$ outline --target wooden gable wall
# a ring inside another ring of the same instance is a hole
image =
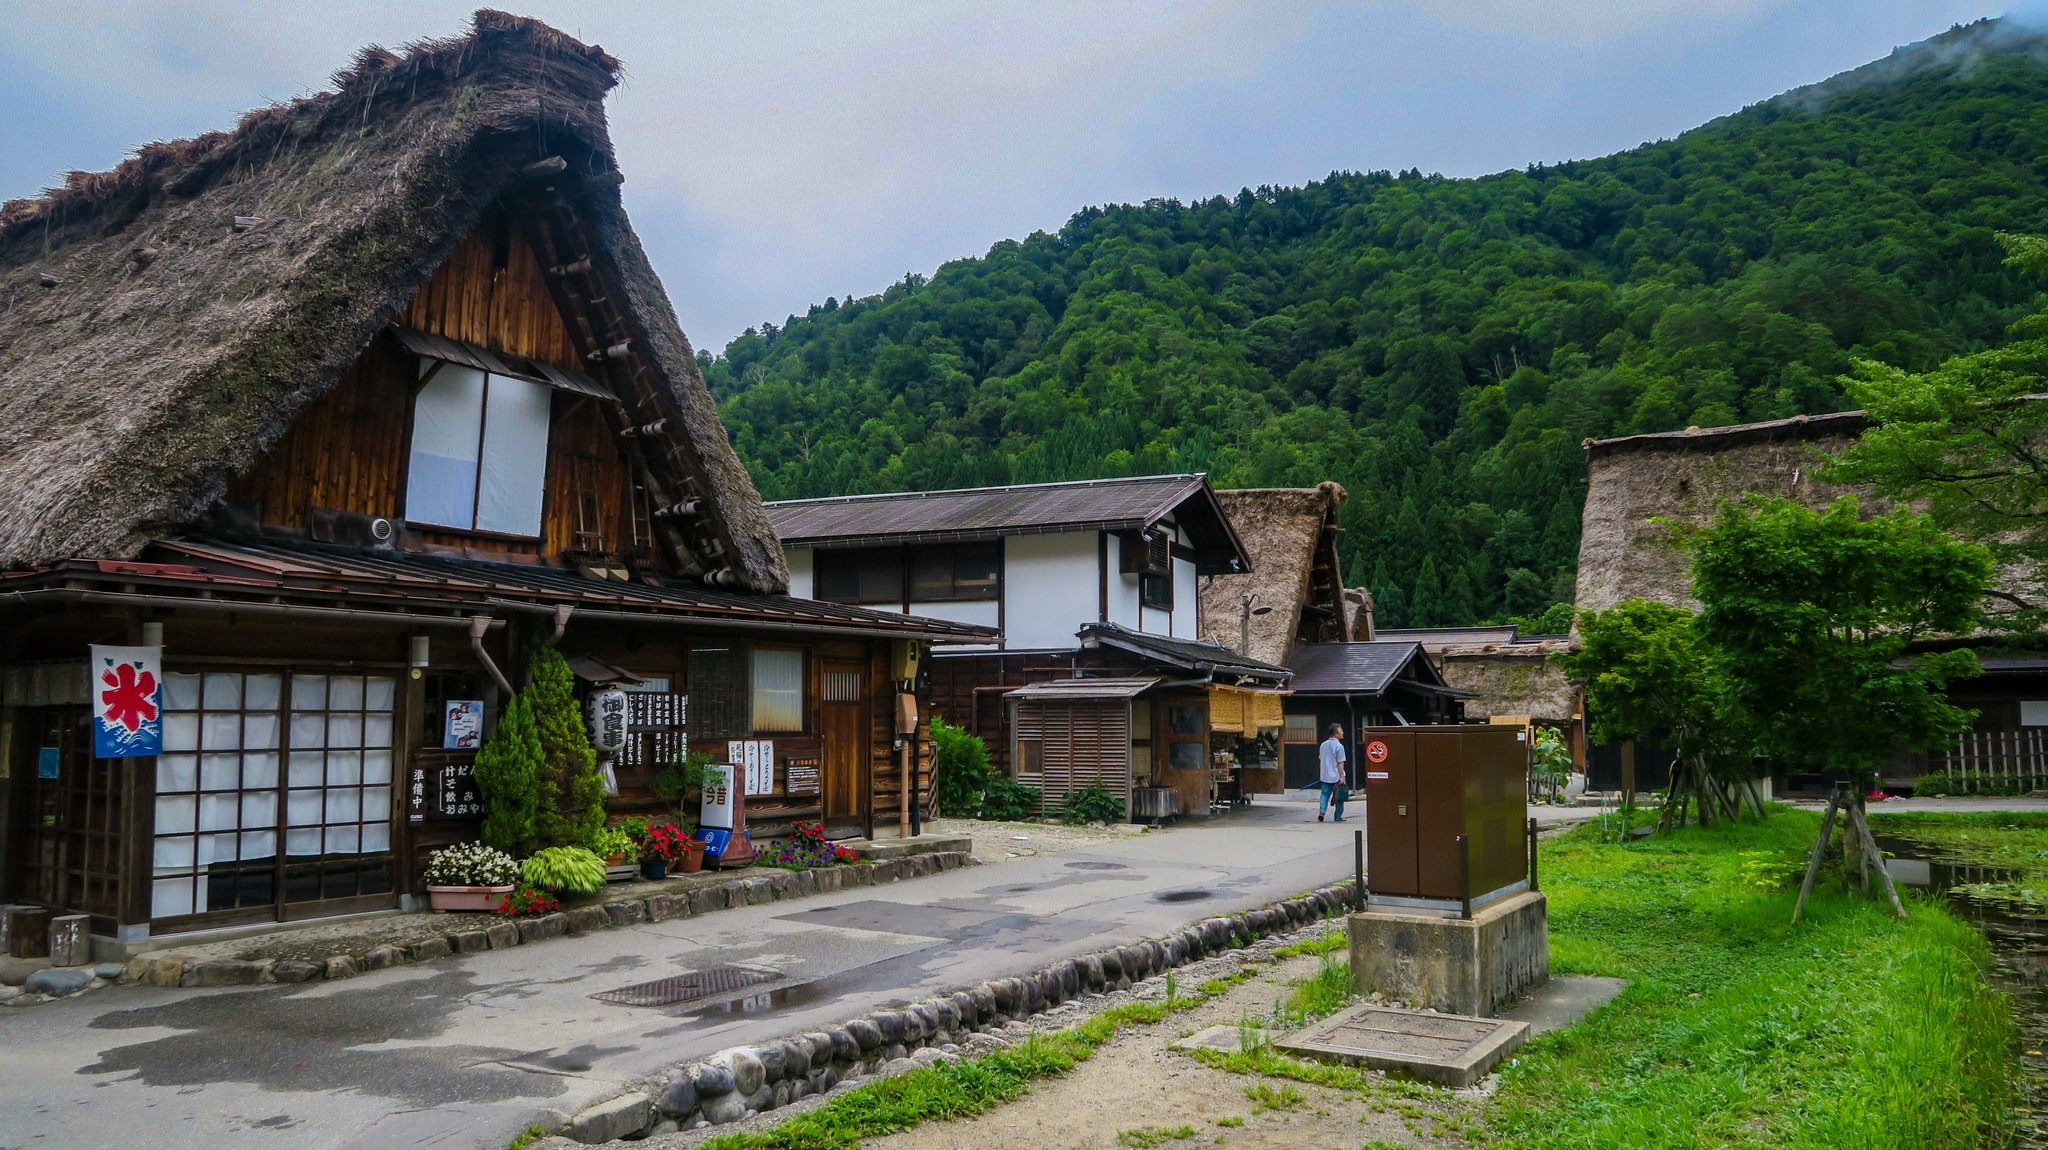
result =
[[[226,500],[256,504],[262,522],[303,529],[315,507],[402,519],[415,361],[390,335],[379,335],[328,392],[301,411],[285,434],[251,469],[230,483]],[[401,325],[576,371],[583,367],[532,247],[515,221],[493,211],[419,290],[395,322]],[[557,391],[554,404],[546,468],[543,537],[537,541],[441,530],[415,532],[429,546],[552,558],[590,544],[577,533],[594,528],[608,551],[624,554],[632,542],[630,468],[599,402],[590,397]]]

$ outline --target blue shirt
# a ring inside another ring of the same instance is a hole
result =
[[[1331,737],[1321,744],[1319,750],[1321,781],[1328,783],[1340,783],[1344,781],[1344,765],[1346,761],[1346,753],[1342,743],[1337,737]]]

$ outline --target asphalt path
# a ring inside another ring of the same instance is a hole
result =
[[[872,1009],[922,998],[1293,895],[1351,874],[1353,822],[1316,823],[1310,806],[1292,797],[1197,825],[896,883],[395,968],[337,982],[201,990],[119,986],[33,1008],[0,1010],[0,1148],[290,1149],[503,1147],[531,1121],[551,1123],[671,1065],[731,1046],[829,1026]],[[722,965],[773,973],[772,981],[671,1007],[623,1006],[591,995]],[[1598,814],[1537,808],[1545,820]]]

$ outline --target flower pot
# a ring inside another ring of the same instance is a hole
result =
[[[500,886],[428,886],[432,908],[435,912],[463,911],[495,912],[504,904],[505,898],[516,888],[511,885]]]
[[[640,860],[640,868],[643,878],[650,880],[659,880],[667,877],[667,871],[666,860],[658,857],[647,857]]]
[[[680,868],[681,873],[694,873],[700,871],[703,863],[704,855],[704,846],[700,844],[694,844],[682,861]]]
[[[616,867],[625,865],[626,861],[626,857],[624,851],[619,851],[611,854],[605,857],[604,862],[607,867]]]

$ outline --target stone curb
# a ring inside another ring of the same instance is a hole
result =
[[[534,918],[498,921],[422,939],[403,946],[377,945],[362,953],[333,955],[323,961],[207,959],[171,952],[155,952],[129,959],[124,969],[101,963],[109,971],[91,979],[91,987],[119,981],[162,987],[203,987],[302,982],[349,978],[365,972],[446,957],[506,948],[558,937],[570,937],[642,923],[697,916],[725,909],[796,899],[979,864],[969,853],[958,851],[795,872],[774,868],[687,891],[580,906]],[[33,1005],[56,996],[6,989],[0,1000],[8,1005]],[[931,860],[914,869],[907,864],[919,858]],[[96,972],[100,967],[62,968]]]
[[[1353,884],[1347,880],[1253,910],[1203,920],[1176,933],[1056,962],[1023,976],[990,980],[967,990],[939,995],[901,1008],[877,1010],[838,1026],[752,1047],[733,1047],[696,1063],[679,1066],[634,1090],[584,1109],[552,1133],[583,1144],[644,1137],[651,1133],[727,1125],[827,1093],[854,1079],[885,1078],[937,1062],[975,1056],[1007,1043],[1001,1035],[1029,1029],[1024,1020],[1050,1011],[1069,1013],[1088,995],[1129,992],[1135,983],[1251,945],[1261,937],[1308,928],[1329,914],[1350,910]]]

